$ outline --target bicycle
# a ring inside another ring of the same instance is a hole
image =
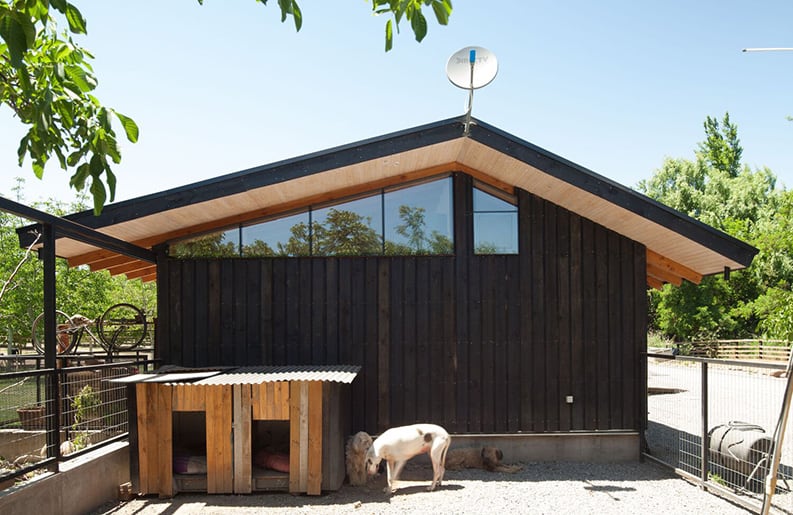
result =
[[[91,342],[91,351],[93,351],[93,344],[97,344],[107,352],[115,352],[134,349],[143,341],[147,333],[148,322],[143,312],[136,306],[126,303],[118,303],[109,308],[95,321],[81,315],[70,316],[56,309],[56,332],[57,354],[75,353],[84,335],[87,334]],[[40,353],[44,353],[44,313],[40,313],[34,321],[32,327],[32,341],[34,349]],[[90,326],[97,326],[98,336],[91,331]]]

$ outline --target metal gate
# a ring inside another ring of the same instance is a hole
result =
[[[787,382],[785,362],[738,361],[678,356],[671,354],[648,354],[648,413],[645,455],[671,467],[684,477],[759,514],[763,506],[766,477],[771,466],[771,455],[776,427],[780,416]],[[772,497],[772,513],[793,513],[793,433],[785,428],[779,471],[775,493]]]

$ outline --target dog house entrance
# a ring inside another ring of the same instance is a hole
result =
[[[207,451],[206,426],[206,413],[201,411],[172,412],[172,440],[173,444],[172,455],[173,477],[177,491],[194,492],[202,492],[207,490]]]
[[[274,490],[284,490],[289,488],[290,444],[290,430],[289,421],[253,420],[251,433],[252,487],[253,491]]]

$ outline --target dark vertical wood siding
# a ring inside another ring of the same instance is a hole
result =
[[[351,388],[351,429],[377,433],[388,427],[422,421],[439,423],[456,433],[498,433],[584,430],[641,429],[645,379],[640,357],[646,332],[645,247],[524,191],[518,191],[520,238],[518,255],[473,255],[471,178],[459,173],[454,180],[456,256],[292,258],[203,260],[160,259],[158,351],[164,362],[188,366],[239,365],[357,364],[363,368]]]

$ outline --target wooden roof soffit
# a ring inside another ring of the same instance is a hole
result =
[[[152,265],[128,272],[123,274],[129,279],[135,279],[139,278],[144,282],[148,282],[156,279],[157,273],[157,269],[156,265]]]
[[[646,249],[647,275],[647,285],[656,289],[660,289],[664,283],[670,283],[680,287],[683,279],[687,280],[695,284],[699,284],[702,280],[703,275],[654,251]]]
[[[648,287],[659,290],[662,289],[664,283],[660,280],[653,277],[649,275],[646,276],[647,285]]]
[[[289,212],[310,205],[327,203],[337,201],[343,201],[348,198],[407,182],[430,178],[434,176],[461,171],[461,167],[453,163],[418,170],[375,181],[371,181],[347,188],[329,191],[322,194],[301,198],[251,211],[237,214],[169,232],[134,241],[133,244],[146,248],[168,241],[202,234],[234,225]],[[69,266],[88,265],[94,270],[99,270],[120,264],[117,253],[99,249],[67,258]],[[506,189],[502,184],[498,184],[499,189]]]

